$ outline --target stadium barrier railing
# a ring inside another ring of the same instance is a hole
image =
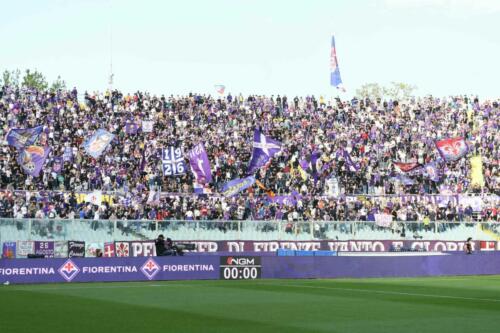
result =
[[[382,227],[371,221],[283,221],[269,220],[265,221],[247,220],[216,221],[208,220],[94,220],[42,219],[17,219],[1,218],[0,223],[0,242],[30,240],[80,240],[88,242],[103,242],[127,240],[142,240],[155,239],[160,233],[175,240],[288,240],[305,241],[330,239],[335,240],[407,240],[464,240],[469,237],[478,240],[500,240],[500,222],[494,221],[483,222],[471,221],[458,222],[452,221],[435,221],[428,223],[417,221],[404,221],[392,222],[388,227]]]

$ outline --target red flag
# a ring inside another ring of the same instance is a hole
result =
[[[463,137],[457,137],[455,138],[450,138],[442,140],[436,141],[435,140],[435,144],[442,158],[446,161],[455,161],[466,155],[468,151],[468,147]]]
[[[401,172],[408,172],[420,167],[420,164],[419,164],[415,162],[409,163],[393,162],[393,163],[397,170],[398,170]]]
[[[108,242],[104,243],[104,250],[103,257],[114,257],[115,255],[115,249],[114,242]]]
[[[495,241],[480,241],[480,250],[483,251],[495,251],[495,247],[496,243]]]

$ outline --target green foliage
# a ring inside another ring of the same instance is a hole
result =
[[[48,84],[46,79],[44,75],[40,72],[36,70],[32,71],[28,69],[27,69],[23,78],[22,82],[22,86],[28,88],[34,88],[40,90],[44,90],[48,88]]]
[[[367,98],[365,97],[374,98],[381,98],[384,96],[385,92],[384,88],[379,84],[377,83],[368,83],[361,86],[361,87],[356,90],[356,96],[359,98]]]
[[[399,82],[391,82],[390,86],[385,88],[385,95],[394,100],[402,100],[410,98],[417,87],[416,86],[405,83]]]
[[[5,70],[2,75],[2,81],[3,85],[8,86],[19,86],[19,82],[21,74],[21,71],[18,69],[10,71],[6,70]]]
[[[66,90],[66,82],[63,80],[62,79],[60,75],[59,75],[55,81],[52,84],[50,88],[51,91]]]
[[[412,96],[417,87],[406,83],[398,82],[391,82],[389,86],[383,86],[377,83],[368,83],[363,85],[355,91],[358,98],[365,98],[367,97],[375,99],[380,98],[389,98],[395,100],[402,100],[407,99]]]
[[[2,74],[0,78],[0,87],[4,85],[7,86],[16,88],[23,87],[30,88],[34,88],[40,90],[44,90],[49,89],[49,84],[46,78],[42,73],[37,70],[33,70],[27,69],[21,79],[21,70],[17,69],[15,70],[5,70]],[[67,88],[66,82],[59,75],[56,80],[51,83],[50,88],[51,91],[66,90]]]

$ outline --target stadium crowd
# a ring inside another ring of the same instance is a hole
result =
[[[54,92],[4,87],[0,92],[0,135],[5,136],[11,128],[28,128],[44,125],[37,145],[51,147],[51,152],[39,177],[28,176],[17,163],[18,152],[4,140],[1,146],[0,165],[0,217],[115,219],[210,219],[367,220],[375,213],[385,211],[399,220],[420,220],[426,217],[438,220],[467,220],[472,214],[472,208],[451,200],[439,203],[422,200],[408,203],[401,197],[409,194],[421,196],[474,193],[499,194],[500,186],[498,143],[500,139],[498,102],[462,96],[441,99],[432,97],[395,101],[356,99],[349,101],[310,96],[304,98],[280,96],[211,96],[191,94],[184,96],[153,96],[147,93],[123,94],[117,91],[79,95],[77,89]],[[211,165],[213,180],[205,190],[211,193],[199,196],[193,194],[194,178],[190,171],[181,176],[165,177],[162,173],[160,148],[172,146],[182,147],[185,152],[199,142],[204,142]],[[256,176],[268,189],[253,187],[235,197],[225,198],[217,195],[222,185],[230,180],[244,176],[251,156],[253,132],[256,128],[282,143],[282,150]],[[440,158],[434,144],[435,140],[449,137],[465,137],[470,153],[456,162],[447,163]],[[439,164],[440,178],[433,180],[421,173],[410,174],[411,182],[401,182],[393,162],[415,162],[423,165],[433,161]],[[100,127],[116,135],[114,140],[98,159],[89,156],[82,148],[82,143]],[[470,184],[470,155],[480,155],[483,163],[484,187],[475,187]],[[101,190],[112,195],[114,199],[99,206],[79,201],[75,193]],[[315,177],[299,169],[299,159],[310,161],[313,153],[319,153]],[[479,215],[484,219],[497,219],[498,201],[492,201]],[[344,148],[359,168],[354,171],[338,151]],[[61,156],[66,160],[58,173],[53,170],[54,158]],[[266,194],[271,191],[276,195],[290,197],[286,202],[270,200]],[[149,120],[154,122],[153,132],[142,132],[141,123]],[[332,178],[339,188],[334,197],[329,192]],[[368,199],[347,201],[345,195],[358,195]],[[151,201],[151,191],[164,193],[156,200]]]

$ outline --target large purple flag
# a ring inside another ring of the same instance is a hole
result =
[[[198,184],[202,184],[209,183],[212,181],[211,169],[209,160],[205,149],[203,143],[200,143],[194,146],[192,150],[188,152],[190,166]]]
[[[359,163],[354,163],[348,151],[344,149],[342,149],[342,156],[343,156],[347,166],[350,171],[354,172],[359,171],[360,167]]]
[[[43,126],[37,126],[37,127],[25,129],[11,129],[7,135],[6,139],[9,145],[16,147],[17,149],[21,149],[26,146],[33,145],[36,141],[43,130]]]
[[[257,129],[254,132],[253,148],[252,157],[248,169],[247,174],[251,174],[256,172],[260,168],[266,164],[275,154],[281,151],[281,144],[279,141],[275,140],[270,137],[263,134]]]
[[[222,187],[222,194],[225,196],[233,196],[253,185],[255,182],[255,177],[253,176],[247,176],[249,177],[235,179],[228,182]]]
[[[24,171],[34,177],[38,177],[41,170],[47,158],[50,151],[50,147],[30,146],[21,150],[21,151],[18,157],[18,162]]]

